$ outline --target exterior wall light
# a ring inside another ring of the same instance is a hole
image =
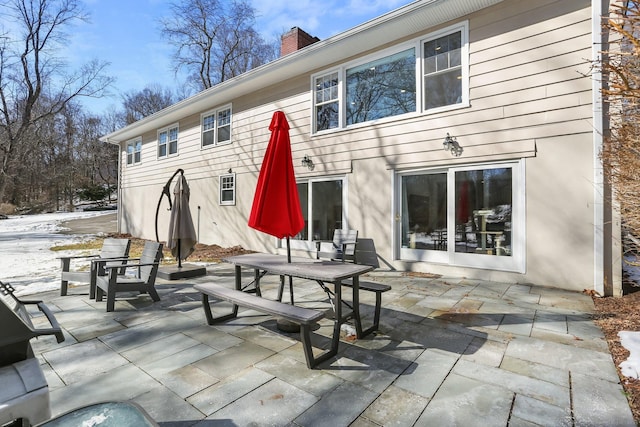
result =
[[[447,133],[443,143],[443,147],[445,151],[446,150],[450,151],[452,155],[458,157],[462,154],[463,150],[463,149],[458,143],[456,137],[452,137],[449,133]]]
[[[309,156],[305,154],[301,162],[303,166],[306,166],[309,170],[313,170],[315,166],[313,162]]]

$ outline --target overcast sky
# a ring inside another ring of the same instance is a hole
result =
[[[94,58],[110,62],[108,73],[117,79],[115,86],[118,93],[140,90],[146,86],[154,83],[173,88],[174,77],[170,62],[172,50],[159,35],[158,20],[169,12],[168,0],[83,0],[92,22],[74,27],[66,56],[73,67]],[[349,29],[411,2],[410,0],[250,0],[257,12],[257,27],[265,39],[271,40],[293,27],[297,26],[314,36],[324,39]],[[120,106],[121,102],[119,96],[108,99],[84,102],[89,109],[98,115],[110,105]]]

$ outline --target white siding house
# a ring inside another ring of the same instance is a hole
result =
[[[191,207],[200,242],[278,253],[283,242],[247,227],[256,180],[270,135],[268,128],[273,113],[281,109],[289,119],[293,160],[307,226],[291,243],[296,255],[311,256],[313,240],[330,238],[335,228],[358,229],[362,248],[375,248],[379,269],[427,272],[451,276],[528,283],[574,290],[593,289],[604,294],[621,293],[620,223],[609,203],[609,191],[603,179],[598,155],[606,123],[601,106],[598,76],[593,76],[590,61],[597,58],[601,44],[600,16],[608,10],[608,2],[596,0],[419,0],[326,40],[319,41],[209,89],[102,138],[121,147],[119,231],[155,240],[155,209],[165,183],[178,168],[183,168],[191,189]],[[167,230],[168,213],[163,209],[158,229]],[[450,149],[443,145],[449,135]],[[313,163],[302,165],[305,156]]]

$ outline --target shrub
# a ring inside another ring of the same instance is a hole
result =
[[[8,203],[0,203],[0,214],[5,215],[12,215],[16,213],[16,206],[12,204]]]

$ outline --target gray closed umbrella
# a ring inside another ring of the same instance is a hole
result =
[[[186,179],[181,173],[174,188],[174,203],[172,204],[171,211],[169,229],[168,246],[173,256],[178,260],[179,266],[181,266],[181,260],[185,259],[194,251],[197,241],[197,237],[192,218],[189,206],[190,191]]]

